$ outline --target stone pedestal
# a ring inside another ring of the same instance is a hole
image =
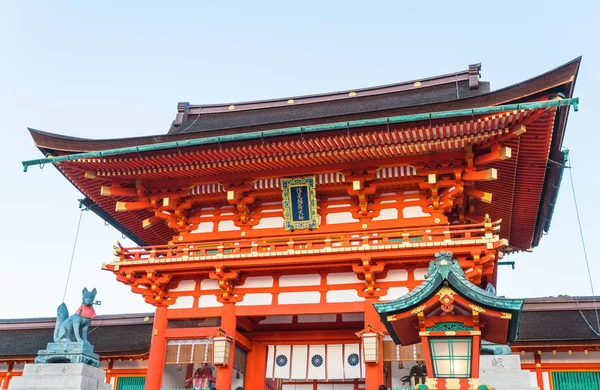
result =
[[[10,381],[9,390],[49,390],[53,389],[68,390],[110,390],[112,385],[105,383],[105,372],[101,369],[82,363],[49,363],[47,364],[26,364],[22,377],[15,377]]]
[[[49,342],[47,345],[46,350],[39,350],[38,355],[35,359],[34,363],[84,363],[95,367],[99,367],[99,355],[93,352],[93,347],[90,343],[76,342],[61,342],[57,343],[53,342]]]
[[[496,390],[539,390],[535,374],[527,370],[521,370],[520,355],[480,355],[480,377],[479,379],[481,384],[490,385]]]

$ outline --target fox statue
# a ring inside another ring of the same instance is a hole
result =
[[[74,315],[69,316],[68,310],[64,302],[57,308],[57,320],[54,332],[54,342],[58,343],[63,342],[82,342],[85,344],[90,344],[87,338],[88,329],[92,319],[96,314],[93,308],[97,291],[95,287],[91,292],[84,288],[82,292],[82,304]]]

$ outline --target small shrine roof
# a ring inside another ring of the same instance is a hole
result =
[[[439,291],[444,286],[449,287],[469,302],[483,308],[500,312],[507,312],[512,315],[509,319],[508,340],[513,341],[517,340],[521,311],[524,303],[524,299],[509,299],[495,295],[495,289],[491,286],[484,290],[475,285],[468,280],[457,260],[453,260],[450,252],[441,251],[436,257],[435,261],[431,261],[425,281],[408,293],[392,301],[381,303],[376,303],[373,305],[396,342],[400,342],[393,327],[388,320],[388,316],[410,311],[425,303]]]

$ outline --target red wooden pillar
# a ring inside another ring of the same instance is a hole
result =
[[[105,382],[105,383],[110,384],[111,379],[112,377],[113,361],[114,360],[110,359],[108,361],[108,366],[106,371]]]
[[[235,340],[232,340],[230,349],[229,362],[227,366],[218,366],[217,368],[216,389],[222,389],[229,390],[231,387],[233,372],[233,368]],[[236,330],[236,326],[235,303],[228,302],[223,304],[221,322],[221,328],[230,338],[235,338]]]
[[[2,384],[2,389],[8,389],[9,383],[11,379],[12,375],[13,368],[14,366],[14,362],[12,362],[8,364],[8,369],[5,375],[5,378]]]
[[[379,359],[378,363],[372,363],[366,364],[365,389],[377,389],[379,385],[384,384],[384,372],[383,349],[383,343],[382,339],[379,339]],[[374,297],[365,298],[364,320],[365,328],[369,325],[374,329],[383,332],[385,329],[378,314],[372,304],[377,301],[378,298]]]
[[[247,356],[247,364],[244,388],[261,390],[265,389],[266,371],[267,350],[265,345],[257,342],[253,342],[252,349]]]
[[[536,352],[534,355],[535,366],[536,368],[535,370],[538,386],[540,390],[544,390],[543,377],[541,366],[541,355]]]
[[[167,307],[157,307],[155,313],[152,337],[146,379],[145,390],[161,390],[166,350],[166,345],[167,341],[165,335],[168,324],[167,313]]]
[[[480,358],[481,340],[481,336],[477,335],[473,335],[472,349],[472,373],[471,378],[479,378],[480,364]]]

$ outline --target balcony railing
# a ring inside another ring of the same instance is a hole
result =
[[[335,253],[356,251],[405,249],[418,248],[450,247],[483,244],[498,241],[501,219],[495,222],[475,224],[400,230],[396,229],[374,230],[357,233],[336,233],[321,235],[316,234],[286,238],[252,239],[243,239],[220,241],[206,241],[165,245],[126,248],[118,244],[115,248],[115,263],[123,265],[179,261],[208,260],[222,258],[243,258]]]

